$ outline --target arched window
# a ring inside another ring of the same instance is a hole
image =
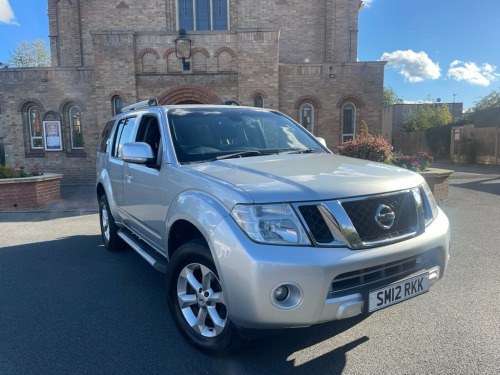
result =
[[[342,108],[342,142],[356,139],[355,138],[355,120],[356,110],[355,106],[351,103],[346,103]]]
[[[39,107],[33,106],[28,109],[28,116],[30,136],[30,143],[32,149],[43,149],[43,142],[42,125],[40,116],[40,112]]]
[[[312,133],[313,132],[314,122],[314,109],[312,105],[310,104],[305,104],[301,106],[300,111],[300,122],[302,126]]]
[[[121,97],[119,96],[114,96],[112,99],[112,112],[113,116],[118,114],[121,113],[121,109],[123,108],[123,101]]]
[[[71,145],[72,149],[83,149],[84,145],[83,140],[82,123],[82,119],[81,112],[80,108],[76,106],[72,106],[69,110],[69,117],[71,140]]]
[[[254,107],[263,108],[264,106],[264,99],[262,95],[258,94],[254,96]]]

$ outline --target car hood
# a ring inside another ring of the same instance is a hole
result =
[[[207,175],[238,187],[251,196],[255,203],[310,201],[326,200],[397,191],[417,186],[423,182],[423,177],[413,172],[383,164],[331,154],[319,154],[275,155],[231,159],[200,164],[193,164],[186,166],[194,171]]]

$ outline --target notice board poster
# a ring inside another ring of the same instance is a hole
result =
[[[62,143],[61,126],[60,121],[44,121],[43,124],[44,133],[45,141],[45,151],[62,151]]]

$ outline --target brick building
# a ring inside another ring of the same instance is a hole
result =
[[[360,130],[362,121],[366,121],[372,133],[381,133],[384,62],[357,62],[358,13],[362,8],[361,0],[319,0],[311,2],[295,0],[240,1],[231,0],[154,0],[146,1],[48,0],[48,12],[52,68],[0,69],[0,103],[6,164],[28,169],[38,166],[42,171],[64,173],[63,182],[93,182],[95,178],[95,153],[100,133],[108,118],[120,107],[155,96],[160,104],[207,103],[234,100],[246,105],[278,109],[300,122],[318,136],[325,138],[330,149],[335,150],[340,141],[353,138]],[[189,70],[183,70],[182,62],[176,56],[174,44],[180,28],[185,28],[193,44]]]

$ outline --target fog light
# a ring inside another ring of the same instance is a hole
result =
[[[277,288],[276,289],[274,293],[274,297],[276,301],[281,302],[285,300],[289,295],[289,290],[287,286],[286,285],[282,285]]]

